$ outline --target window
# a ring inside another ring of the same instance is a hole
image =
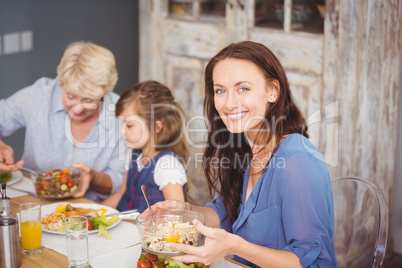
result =
[[[179,19],[195,21],[205,21],[223,23],[225,22],[225,10],[226,6],[225,1],[221,0],[169,0],[169,14],[172,18]]]
[[[315,33],[323,33],[323,28],[325,12],[325,0],[255,0],[255,8],[254,12],[255,16],[255,26],[260,27],[267,27],[271,28],[282,29],[286,32],[297,31],[301,31]]]

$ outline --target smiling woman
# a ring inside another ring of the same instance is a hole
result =
[[[174,201],[166,201],[155,204],[152,208],[157,215],[159,210],[177,208],[191,210],[202,214],[206,219],[206,227],[198,221],[194,223],[195,228],[206,237],[204,245],[197,247],[176,243],[170,243],[170,249],[181,251],[189,254],[171,258],[185,262],[202,262],[208,264],[229,254],[236,255],[234,259],[252,267],[338,267],[333,237],[334,229],[334,215],[331,183],[328,171],[323,158],[316,147],[309,141],[304,117],[294,102],[285,71],[276,56],[265,46],[254,42],[246,41],[229,45],[210,60],[205,70],[205,89],[204,112],[210,125],[207,144],[204,154],[203,165],[211,194],[218,197],[204,207],[199,207],[189,203]]]

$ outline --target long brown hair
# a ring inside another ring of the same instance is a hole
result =
[[[299,133],[308,138],[307,129],[303,115],[294,103],[285,70],[275,55],[265,46],[256,42],[244,41],[245,42],[234,43],[226,47],[210,60],[205,70],[205,88],[204,113],[209,122],[208,145],[204,153],[203,166],[211,195],[220,194],[223,203],[229,216],[233,221],[237,219],[241,198],[244,172],[252,159],[252,151],[244,133],[230,133],[223,122],[214,106],[214,90],[213,71],[217,63],[228,58],[246,60],[255,64],[264,75],[267,83],[276,86],[272,83],[275,79],[279,84],[278,99],[268,107],[265,116],[265,122],[260,125],[260,133],[269,133],[260,135],[257,142],[261,143],[261,137],[265,139],[264,144],[268,145],[275,137],[275,141],[281,141],[284,136],[293,133]],[[224,168],[211,164],[218,159],[225,159],[226,163]],[[279,143],[273,147],[273,155],[278,148]]]
[[[146,121],[150,132],[152,127],[155,127],[155,122],[158,121],[162,122],[163,126],[160,132],[155,137],[151,137],[155,145],[155,150],[171,150],[177,155],[182,163],[185,167],[189,156],[189,149],[185,134],[185,114],[180,104],[176,101],[168,87],[156,81],[150,80],[133,85],[129,90],[122,94],[116,105],[116,115],[120,116],[127,107],[133,106],[138,115]]]

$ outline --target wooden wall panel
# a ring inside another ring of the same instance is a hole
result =
[[[360,50],[356,36],[359,24],[356,14],[358,13],[358,1],[341,1],[340,5],[339,28],[339,34],[337,42],[338,46],[337,65],[337,76],[336,78],[338,82],[336,90],[336,97],[339,101],[339,123],[340,127],[339,140],[339,151],[340,163],[338,167],[338,175],[355,174],[354,166],[355,160],[355,156],[354,152],[356,144],[355,143],[356,123],[358,111],[358,81],[356,80],[359,64],[358,52]]]
[[[379,114],[380,114],[376,136],[378,141],[376,144],[376,151],[377,161],[375,181],[384,192],[389,201],[390,207],[392,203],[392,193],[395,168],[395,161],[396,153],[399,107],[400,72],[401,68],[400,64],[400,60],[402,56],[401,49],[401,30],[402,16],[401,12],[402,6],[401,0],[382,1],[382,15],[381,20],[383,27],[379,31],[383,33],[375,42],[380,41],[379,49],[382,50],[380,62],[381,68],[381,77]],[[377,88],[372,89],[377,91]],[[382,184],[385,180],[387,182]]]
[[[203,70],[207,61],[227,44],[247,39],[265,44],[279,57],[287,72],[297,102],[310,123],[311,140],[317,145],[325,156],[332,178],[343,176],[359,176],[375,182],[383,190],[391,205],[394,172],[399,91],[401,20],[401,0],[326,0],[326,11],[323,35],[293,32],[287,34],[282,31],[253,26],[254,0],[240,1],[245,3],[244,9],[240,8],[239,1],[230,1],[226,8],[226,21],[222,23],[209,23],[198,21],[173,20],[168,17],[166,11],[166,1],[154,0],[140,0],[140,80],[153,78],[167,84],[179,94],[189,114],[200,113],[200,102],[194,102],[193,95],[199,93],[195,88],[202,87]],[[188,95],[181,94],[190,88]],[[201,79],[192,83],[189,79]]]
[[[197,23],[192,22],[169,20],[163,21],[165,22],[159,26],[162,28],[161,34],[162,33],[163,46],[159,47],[166,53],[174,55],[178,55],[197,58],[202,58],[208,60],[216,54],[224,45],[223,40],[215,36],[223,36],[225,31],[225,24],[219,24]]]
[[[324,82],[325,86],[324,105],[333,101],[339,101],[339,143],[333,147],[338,146],[339,158],[339,165],[333,170],[333,176],[359,176],[374,181],[383,191],[390,202],[394,173],[394,165],[396,141],[398,103],[399,97],[400,43],[399,36],[401,17],[396,10],[400,9],[400,1],[393,1],[385,2],[373,0],[367,1],[345,1],[339,2],[339,20],[330,25],[326,32],[325,51],[332,51],[337,56],[325,54],[324,66],[328,66],[328,71],[324,71]],[[336,69],[336,77],[331,73]],[[334,58],[336,62],[334,68]]]
[[[323,73],[322,77],[323,81],[322,108],[322,112],[325,118],[332,118],[332,125],[325,121],[322,122],[321,127],[322,139],[320,139],[320,144],[319,148],[325,153],[325,159],[330,172],[331,177],[334,178],[338,176],[338,172],[337,168],[339,164],[340,158],[339,140],[340,136],[339,131],[339,102],[337,96],[337,89],[339,81],[337,77],[338,44],[339,30],[339,0],[326,0],[326,14],[324,20],[323,65]]]
[[[339,101],[338,128],[338,143],[335,136],[325,141],[322,135],[321,145],[327,143],[334,151],[339,153],[339,164],[330,167],[332,177],[357,176],[374,182],[383,192],[388,202],[388,208],[392,207],[392,201],[395,166],[395,156],[396,152],[400,77],[401,42],[400,38],[401,26],[401,0],[389,1],[370,0],[366,1],[328,0],[327,7],[331,14],[327,14],[325,26],[324,57],[324,71],[323,75],[324,87],[323,106],[335,101]],[[342,225],[344,221],[334,223]]]
[[[313,74],[322,76],[323,70],[323,35],[302,34],[304,33],[284,34],[283,32],[264,29],[262,28],[256,28],[251,30],[250,31],[250,40],[261,43],[265,45],[272,50],[286,69],[286,70],[297,71],[301,73],[310,75]],[[297,49],[295,49],[295,44],[297,44]]]

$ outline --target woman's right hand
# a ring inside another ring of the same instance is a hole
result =
[[[181,201],[173,200],[166,200],[157,203],[151,206],[151,208],[153,215],[157,215],[163,211],[165,210],[172,209],[180,209],[191,210],[191,206],[189,203]],[[150,216],[149,209],[147,209],[141,214],[140,218],[144,219]]]
[[[16,163],[14,163],[14,153],[12,148],[0,140],[0,172],[11,172],[16,171],[18,170],[17,166],[23,166],[24,162],[21,160]]]

